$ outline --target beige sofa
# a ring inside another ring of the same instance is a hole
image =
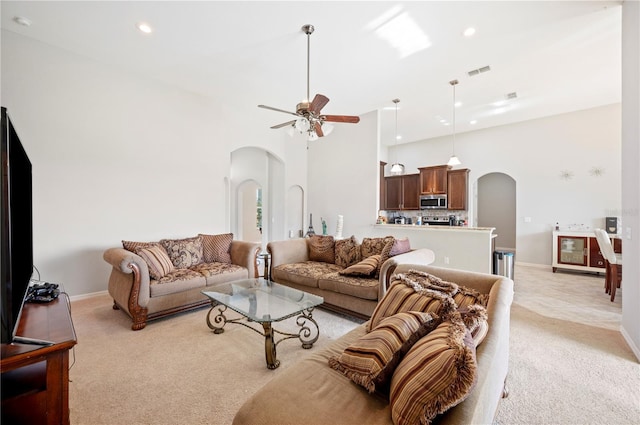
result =
[[[200,291],[222,285],[234,280],[257,277],[257,255],[261,247],[260,243],[233,240],[231,233],[221,235],[201,235],[191,238],[170,240],[166,239],[156,242],[131,242],[123,241],[123,247],[114,247],[104,250],[103,259],[113,267],[108,282],[108,291],[114,301],[113,309],[122,309],[133,319],[132,330],[140,330],[146,326],[147,321],[208,305],[210,301]],[[169,247],[170,255],[162,245]],[[212,242],[204,245],[201,240]]]
[[[299,238],[267,243],[267,251],[271,254],[270,273],[271,280],[324,298],[324,308],[366,319],[370,317],[380,298],[383,294],[382,288],[386,286],[389,278],[397,266],[402,263],[429,265],[436,259],[433,251],[428,249],[416,249],[381,260],[382,264],[379,267],[378,276],[353,276],[340,274],[347,267],[336,263],[337,253],[330,261],[314,261],[308,238]],[[382,238],[364,238],[360,244],[354,239],[355,248],[359,253],[366,241],[373,241],[371,247],[377,240],[379,247],[370,248],[364,256],[381,250]],[[363,256],[353,257],[352,262],[358,262]]]
[[[298,424],[387,425],[393,424],[389,399],[376,393],[371,394],[344,375],[328,366],[328,359],[339,354],[366,333],[366,322],[324,348],[311,353],[273,378],[241,406],[233,421],[234,425]],[[402,264],[397,266],[396,273],[405,273],[411,269],[424,271],[444,279],[489,295],[487,307],[488,321],[488,331],[484,340],[477,348],[476,382],[466,399],[435,418],[434,423],[443,424],[491,424],[500,400],[506,393],[505,384],[508,370],[510,309],[513,297],[513,281],[501,276],[445,269],[437,267]]]

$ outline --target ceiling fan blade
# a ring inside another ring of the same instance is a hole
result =
[[[322,108],[329,102],[329,98],[321,94],[316,94],[309,108],[310,111],[316,114],[319,114]]]
[[[292,125],[296,122],[296,120],[292,120],[287,122],[272,126],[271,129],[276,129]]]
[[[264,105],[258,105],[258,107],[271,110],[285,113],[293,115],[298,116],[298,114],[294,112],[284,110],[268,106]]]
[[[320,122],[316,122],[314,126],[315,130],[316,133],[318,137],[323,137],[324,135],[322,129],[321,123]]]
[[[336,115],[324,115],[320,117],[324,121],[332,122],[353,123],[357,123],[361,120],[358,116]]]

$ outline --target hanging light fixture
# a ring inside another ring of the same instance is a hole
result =
[[[458,80],[453,80],[449,82],[453,88],[453,109],[452,120],[453,134],[452,151],[452,155],[449,160],[447,164],[449,166],[461,165],[461,161],[459,159],[455,154],[455,150],[456,122],[455,118],[456,112],[455,114],[456,104],[455,87],[458,83]]]
[[[404,171],[404,165],[399,163],[398,164],[397,156],[398,156],[397,152],[398,130],[397,132],[398,120],[398,104],[400,101],[400,99],[395,99],[391,100],[395,103],[395,148],[396,162],[392,164],[391,168],[390,170],[392,174],[402,174]]]

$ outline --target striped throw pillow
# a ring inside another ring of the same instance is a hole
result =
[[[390,404],[393,423],[397,425],[421,424],[429,424],[435,417],[464,400],[475,385],[477,368],[474,345],[469,332],[461,321],[453,322],[447,321],[441,323],[437,328],[414,344],[397,367],[391,380],[390,395]]]
[[[199,234],[203,242],[203,255],[205,263],[209,263],[218,262],[231,264],[232,262],[230,253],[231,249],[231,244],[233,240],[233,233],[228,233],[224,234],[211,235],[203,234]]]
[[[382,393],[388,394],[388,386],[395,368],[414,343],[434,329],[440,321],[438,317],[429,313],[415,312],[404,312],[384,319],[372,332],[363,336],[344,350],[342,354],[329,358],[329,366],[341,372],[357,384],[361,385],[371,393],[377,390]]]
[[[375,272],[377,270],[381,255],[373,255],[363,260],[358,263],[348,267],[340,271],[339,274],[343,275],[352,276],[372,276]]]
[[[166,251],[161,245],[156,244],[147,247],[137,248],[136,253],[147,263],[149,274],[152,279],[158,280],[175,269],[173,264]]]
[[[404,311],[413,311],[430,312],[436,314],[444,319],[449,315],[454,312],[456,307],[453,298],[443,293],[415,286],[412,281],[407,279],[404,275],[400,274],[396,276],[399,279],[393,281],[387,292],[377,305],[367,325],[368,332],[376,328],[381,321],[383,319]]]

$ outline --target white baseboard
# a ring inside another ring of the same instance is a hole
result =
[[[543,269],[550,270],[552,269],[551,265],[542,264],[530,263],[516,261],[515,264],[517,266],[523,266],[537,268]]]
[[[92,293],[70,296],[70,301],[75,301],[92,298],[95,297],[104,295],[108,293],[108,290],[103,290],[105,291],[101,291]]]
[[[620,329],[621,334],[636,357],[639,363],[640,363],[640,348],[637,346],[635,344],[624,327],[625,326],[621,326]]]

